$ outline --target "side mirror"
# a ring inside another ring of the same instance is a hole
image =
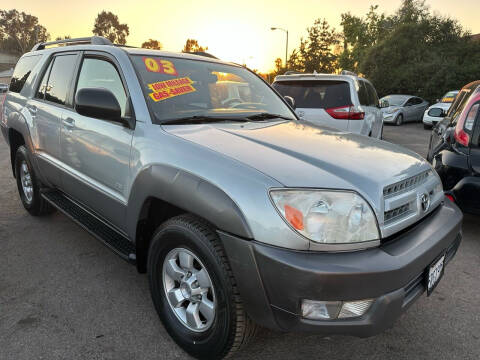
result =
[[[445,113],[443,109],[439,108],[433,108],[428,111],[428,115],[432,117],[445,117],[446,114]]]
[[[388,100],[382,100],[380,103],[380,108],[388,108],[390,105]]]
[[[78,90],[75,97],[75,110],[80,114],[86,116],[104,120],[108,120],[122,123],[123,124],[125,123],[121,116],[121,108],[119,103],[115,96],[111,91],[104,88],[83,88]]]
[[[284,98],[288,104],[293,108],[291,109],[296,109],[295,100],[290,96],[284,96]]]

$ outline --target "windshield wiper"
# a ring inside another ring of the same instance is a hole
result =
[[[242,117],[226,117],[224,116],[220,117],[196,115],[195,116],[191,116],[179,118],[165,120],[160,123],[163,124],[184,124],[201,123],[224,122],[232,121],[233,122],[246,122],[250,120]]]
[[[255,114],[248,116],[245,117],[246,119],[255,121],[256,120],[264,120],[278,118],[286,120],[293,120],[295,119],[286,116],[270,113],[265,112],[261,113]]]
[[[189,124],[221,122],[239,122],[260,121],[270,119],[278,118],[288,120],[294,120],[294,119],[277,114],[273,114],[264,112],[243,117],[237,116],[239,117],[218,116],[198,115],[179,118],[169,119],[162,121],[161,124]]]

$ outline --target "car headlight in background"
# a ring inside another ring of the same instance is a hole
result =
[[[321,244],[350,244],[361,243],[380,239],[376,218],[371,208],[364,199],[354,192],[346,191],[318,190],[289,190],[279,189],[270,191],[271,199],[282,216],[293,229],[313,242]]]
[[[385,111],[385,113],[390,114],[394,113],[400,109],[398,108],[391,108],[393,109],[389,109]]]

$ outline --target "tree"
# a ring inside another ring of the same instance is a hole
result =
[[[343,51],[339,57],[339,68],[346,69],[354,71],[358,71],[359,64],[364,57],[366,51],[383,39],[388,35],[393,26],[393,17],[388,17],[384,14],[377,14],[378,6],[371,6],[365,18],[363,18],[346,13],[341,14],[341,25],[343,29]]]
[[[401,7],[394,16],[393,27],[386,37],[365,51],[364,58],[360,60],[359,68],[375,85],[379,93],[383,95],[394,93],[408,93],[417,95],[432,101],[440,96],[447,90],[461,87],[479,76],[478,64],[480,60],[480,45],[470,40],[469,33],[464,31],[456,20],[449,18],[431,14],[423,1],[404,0]]]
[[[326,20],[317,19],[312,27],[307,28],[308,35],[306,39],[302,38],[298,52],[299,63],[304,71],[309,72],[318,71],[316,72],[331,73],[335,72],[337,65],[337,57],[334,53],[334,48],[339,42],[339,36],[335,29],[330,27],[330,26]]]
[[[141,47],[144,48],[149,49],[160,50],[162,49],[162,45],[158,40],[150,39],[149,40],[143,43],[142,43]]]
[[[22,54],[28,51],[38,42],[46,42],[49,38],[46,28],[39,24],[38,18],[32,15],[12,9],[13,10],[0,10],[0,49],[18,54]]]
[[[187,39],[184,47],[182,51],[182,52],[186,53],[197,52],[204,52],[209,49],[207,48],[209,47],[204,47],[199,45],[197,40],[193,39]]]
[[[113,43],[124,45],[126,44],[126,39],[129,34],[129,28],[127,24],[121,24],[119,21],[118,16],[111,12],[101,11],[95,20],[93,31],[93,35],[102,36],[108,39]]]

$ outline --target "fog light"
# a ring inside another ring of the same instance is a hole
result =
[[[362,316],[370,307],[373,301],[372,299],[368,300],[356,301],[348,302],[344,302],[338,318],[350,318]]]
[[[301,307],[302,317],[307,319],[316,320],[328,320],[352,318],[359,317],[365,314],[373,303],[373,299],[362,300],[358,301],[349,301],[345,302],[339,301],[316,301],[304,299],[302,302]]]
[[[340,311],[342,305],[342,301],[322,301],[302,300],[302,317],[309,319],[316,320],[325,320],[336,319]]]

